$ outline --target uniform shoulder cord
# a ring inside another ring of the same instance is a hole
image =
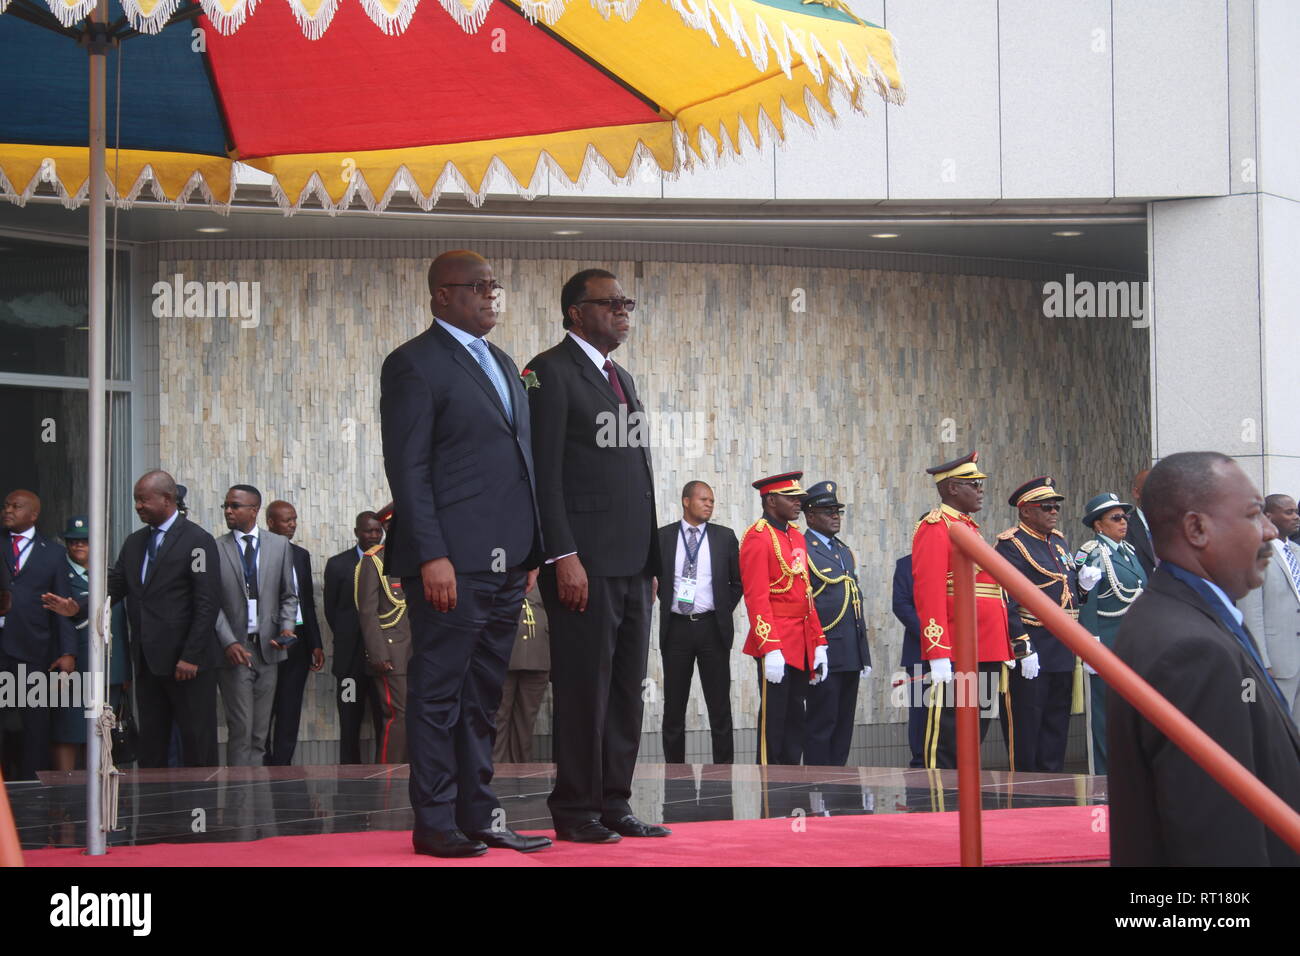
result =
[[[381,629],[389,629],[397,625],[402,619],[406,610],[406,600],[396,595],[391,588],[386,576],[383,572],[383,564],[377,553],[368,553],[367,556],[372,560],[379,580],[380,586],[388,600],[394,606],[387,612],[380,612],[378,616]],[[362,562],[358,562],[354,574],[354,604],[360,607],[359,594],[359,584]]]
[[[823,626],[823,631],[828,631],[834,628],[843,618],[851,602],[853,606],[856,618],[861,619],[861,606],[860,593],[857,584],[847,571],[838,577],[828,577],[816,566],[816,562],[808,560],[809,572],[820,581],[821,585],[812,591],[812,597],[817,597],[830,585],[844,584],[844,599],[838,614],[832,622]]]
[[[1028,550],[1018,538],[1013,536],[1009,539],[1033,569],[1048,578],[1046,582],[1035,585],[1040,589],[1045,590],[1056,583],[1064,584],[1060,603],[1062,608],[1068,607],[1072,602],[1071,590],[1068,584],[1068,573],[1051,571],[1041,566],[1032,556]]]

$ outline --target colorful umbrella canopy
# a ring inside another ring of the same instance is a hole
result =
[[[108,55],[107,171],[116,196],[129,203],[143,192],[163,201],[229,203],[235,160],[272,174],[276,198],[289,210],[313,201],[334,210],[359,200],[375,211],[401,192],[429,209],[450,186],[480,203],[490,185],[530,196],[542,186],[547,169],[577,183],[597,167],[616,180],[630,179],[646,161],[674,174],[700,160],[712,162],[782,135],[791,117],[813,123],[831,113],[831,92],[842,92],[861,110],[866,89],[901,103],[903,90],[889,33],[859,20],[837,0],[634,0],[621,4],[575,0],[441,0],[247,0],[113,0],[110,31],[122,40]],[[71,40],[91,0],[0,0],[0,97],[0,195],[22,203],[46,182],[72,206],[84,200],[87,180],[85,51]]]

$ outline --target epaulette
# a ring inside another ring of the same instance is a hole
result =
[[[365,551],[364,554],[367,556],[373,556],[384,549],[384,544],[380,543]]]
[[[1057,529],[1052,529],[1051,534],[1052,534],[1065,540],[1065,535]]]
[[[1100,542],[1095,538],[1083,542],[1076,556],[1076,561],[1084,561],[1089,554],[1099,546]]]
[[[940,507],[936,507],[925,516],[923,520],[925,523],[934,524],[939,523],[942,519],[942,510]]]
[[[996,536],[997,540],[1009,540],[1014,537],[1018,528],[1016,527],[1011,527],[1001,532]]]
[[[750,532],[757,532],[761,533],[767,527],[767,523],[765,517],[760,517],[756,522],[747,529],[746,534]]]

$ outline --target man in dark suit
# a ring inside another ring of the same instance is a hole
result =
[[[807,689],[806,702],[804,763],[809,766],[846,766],[852,740],[860,680],[866,679],[872,668],[854,555],[839,537],[844,507],[837,497],[837,483],[825,480],[809,487],[802,506],[808,530],[805,536],[814,602],[828,645],[829,675]]]
[[[384,530],[376,512],[364,511],[357,515],[354,525],[355,546],[329,558],[324,568],[324,613],[333,637],[333,655],[332,672],[337,681],[336,698],[339,721],[339,764],[361,764],[360,731],[366,709],[370,707],[376,742],[380,737],[383,718],[367,671],[354,590],[356,568],[366,551],[383,541]]]
[[[287,658],[279,664],[265,765],[291,765],[298,736],[304,692],[308,673],[320,671],[324,664],[324,654],[315,606],[310,554],[303,548],[291,542],[292,566],[295,592],[298,597],[298,614],[295,628],[296,642],[289,647]],[[277,499],[266,508],[267,529],[292,541],[297,528],[297,514],[293,504]]]
[[[11,579],[11,605],[0,622],[0,673],[7,673],[20,694],[27,692],[26,674],[44,675],[56,670],[69,675],[75,668],[76,636],[71,620],[46,608],[41,597],[50,593],[66,599],[71,593],[66,574],[67,554],[62,546],[36,531],[35,525],[40,513],[40,499],[30,491],[14,490],[4,500],[2,518],[5,531],[3,557]],[[37,772],[51,768],[51,723],[54,707],[19,707],[22,731],[17,760],[6,750],[5,779],[34,779]]]
[[[385,468],[393,499],[394,514],[385,551],[385,573],[403,578],[413,645],[408,677],[408,737],[411,803],[415,814],[414,844],[417,852],[446,857],[479,856],[492,846],[528,852],[549,846],[549,838],[522,835],[502,825],[499,803],[491,790],[493,726],[525,592],[531,587],[542,548],[535,495],[529,407],[518,371],[508,355],[485,340],[497,322],[497,282],[488,261],[469,251],[440,254],[427,274],[434,324],[387,355],[381,374],[381,417]]]
[[[213,536],[177,512],[177,488],[172,476],[161,470],[146,473],[134,484],[136,514],[147,526],[128,536],[108,577],[108,593],[114,602],[126,599],[139,723],[138,764],[141,768],[166,767],[173,722],[179,727],[186,766],[217,766],[218,758],[216,719],[217,670],[222,659],[215,631],[220,604],[220,564]]]
[[[926,715],[923,678],[929,669],[922,660],[920,647],[921,629],[913,597],[912,561],[910,553],[897,559],[893,580],[892,599],[892,612],[905,629],[900,657],[900,668],[904,673],[905,698],[908,709],[908,738],[910,754],[909,768],[920,768],[924,766],[923,750]],[[898,700],[897,693],[891,699]]]
[[[1132,545],[1137,554],[1137,558],[1148,580],[1156,567],[1157,561],[1150,528],[1143,508],[1142,497],[1145,483],[1150,473],[1150,468],[1139,472],[1133,479],[1132,491],[1134,504],[1127,536],[1128,543]]]
[[[661,570],[651,463],[645,435],[644,413],[630,374],[607,356],[628,338],[633,300],[626,298],[616,277],[604,270],[588,269],[571,276],[560,293],[565,338],[529,362],[527,373],[534,426],[538,498],[548,561],[539,583],[551,626],[556,782],[548,802],[559,839],[596,843],[614,843],[622,836],[668,836],[666,827],[644,824],[630,812],[631,785],[640,739],[651,611],[651,577]]]
[[[701,685],[708,711],[714,764],[732,764],[734,748],[730,701],[731,674],[730,653],[734,632],[733,613],[744,593],[739,570],[739,544],[733,529],[709,522],[715,505],[713,491],[704,481],[689,481],[682,491],[683,519],[658,529],[661,564],[659,572],[660,636],[664,686],[663,745],[666,763],[685,763],[685,716],[693,673],[698,659]]]
[[[1144,488],[1154,541],[1162,563],[1124,617],[1113,649],[1122,659],[1292,808],[1300,812],[1300,736],[1278,689],[1264,667],[1257,646],[1233,603],[1262,584],[1277,530],[1264,515],[1261,494],[1232,458],[1213,452],[1185,452],[1165,457],[1153,468]],[[1299,855],[1111,689],[1107,702],[1111,857],[1112,865],[1233,866],[1300,865]]]

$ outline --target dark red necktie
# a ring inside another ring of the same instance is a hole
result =
[[[628,404],[627,399],[615,370],[612,360],[606,359],[603,367],[613,391],[621,404]]]

